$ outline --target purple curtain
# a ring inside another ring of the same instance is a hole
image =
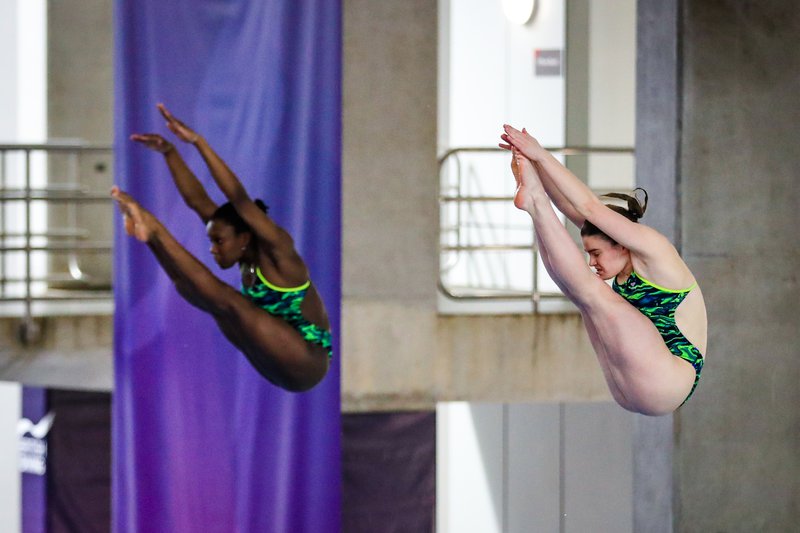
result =
[[[48,435],[47,480],[47,533],[105,533],[111,530],[110,466],[111,452],[110,432],[111,398],[110,393],[51,389],[47,391],[48,409],[55,416],[52,428]]]
[[[431,412],[400,412],[353,414],[343,415],[343,530],[349,533],[425,533],[435,531],[436,413]]]
[[[319,386],[305,394],[291,394],[268,384],[224,338],[211,318],[182,300],[145,245],[125,236],[117,216],[115,259],[115,391],[113,411],[113,519],[115,532],[327,532],[340,530],[340,449],[338,340],[340,289],[340,144],[341,5],[335,0],[115,0],[116,58],[115,82],[116,182],[162,220],[179,241],[226,281],[238,287],[235,272],[219,270],[210,259],[204,228],[195,214],[183,205],[160,155],[128,142],[131,132],[167,132],[154,106],[163,101],[176,115],[205,136],[241,179],[253,197],[263,197],[276,221],[289,230],[311,270],[312,279],[326,302],[334,333],[333,368]],[[176,142],[182,154],[217,202],[224,201],[192,147]]]

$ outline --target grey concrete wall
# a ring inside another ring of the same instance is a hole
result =
[[[680,212],[684,255],[702,285],[709,313],[709,349],[703,377],[694,398],[683,408],[677,420],[680,514],[677,524],[679,531],[797,531],[800,520],[800,352],[798,341],[800,317],[795,311],[800,297],[797,272],[800,265],[800,150],[800,11],[795,0],[739,1],[683,1],[683,134],[681,148]]]
[[[96,143],[111,143],[113,133],[113,51],[112,0],[82,0],[77,1],[48,2],[48,133],[51,138],[77,138]]]
[[[376,394],[411,397],[428,394],[436,351],[436,305],[438,217],[436,144],[437,8],[436,0],[415,0],[399,2],[378,2],[367,0],[344,0],[343,5],[343,180],[342,339],[343,391],[346,399],[354,387],[363,390],[366,381],[377,384]],[[418,369],[421,379],[414,382],[406,380],[407,369]]]
[[[111,144],[113,137],[113,47],[112,0],[82,0],[78,2],[48,2],[47,84],[48,132],[49,139],[75,139],[90,143]],[[94,192],[107,192],[113,183],[113,161],[110,153],[90,153],[76,161],[71,161],[62,156],[51,156],[49,182],[61,184],[75,182]],[[110,220],[113,208],[110,202],[105,204],[51,205],[49,227],[76,227],[89,232],[86,240],[111,242],[113,224],[97,224],[96,220]],[[109,254],[80,253],[75,262],[84,274],[80,281],[79,286],[109,287],[111,278],[111,263]],[[58,272],[67,272],[66,256],[62,254],[52,262],[51,268]]]
[[[0,379],[32,386],[108,391],[113,387],[112,337],[113,319],[110,314],[98,315],[84,315],[39,317],[35,320],[41,331],[41,335],[35,343],[26,346],[17,341],[19,320],[15,318],[0,318]]]
[[[347,300],[372,299],[434,311],[438,273],[437,254],[438,224],[438,191],[436,150],[437,4],[435,0],[412,0],[401,2],[377,2],[369,0],[344,0],[343,159],[343,295]]]
[[[474,316],[437,316],[435,312],[421,313],[414,309],[376,302],[347,307],[350,311],[344,321],[343,337],[344,347],[343,409],[347,411],[407,409],[430,409],[439,401],[461,400],[472,401],[609,401],[610,395],[578,314]]]
[[[654,201],[646,219],[674,240],[701,284],[709,311],[709,346],[705,368],[698,391],[673,419],[639,420],[634,431],[635,531],[795,531],[800,520],[800,440],[798,331],[800,319],[792,310],[799,295],[796,271],[800,261],[798,222],[800,156],[795,146],[800,130],[800,16],[792,0],[760,2],[670,0],[639,0],[639,115],[637,119],[637,182],[649,188]]]

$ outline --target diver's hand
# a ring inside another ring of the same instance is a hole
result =
[[[132,134],[130,137],[131,140],[143,145],[148,148],[163,154],[167,153],[174,149],[174,145],[169,142],[160,135],[158,134],[148,133],[146,134]]]
[[[181,140],[195,145],[200,139],[200,135],[186,125],[172,114],[163,104],[159,103],[157,107],[162,116],[166,119],[166,126]]]
[[[503,127],[505,133],[500,136],[507,144],[499,144],[500,147],[505,149],[510,150],[512,146],[516,148],[526,157],[532,161],[540,161],[546,152],[539,142],[527,132],[525,128],[520,131],[506,124]]]

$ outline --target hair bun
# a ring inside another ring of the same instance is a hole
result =
[[[260,199],[255,199],[254,202],[257,207],[262,210],[265,214],[269,212],[269,207]]]
[[[638,187],[633,190],[633,195],[631,195],[620,193],[607,193],[602,196],[624,200],[627,205],[627,211],[633,221],[637,221],[642,218],[646,210],[648,201],[648,195],[645,189]],[[639,190],[644,194],[643,202],[640,202],[636,195]]]

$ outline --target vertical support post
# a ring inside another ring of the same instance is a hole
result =
[[[23,345],[27,345],[37,340],[39,336],[39,329],[32,317],[33,290],[32,254],[33,250],[32,241],[32,203],[33,199],[31,183],[31,151],[37,149],[32,147],[25,147],[24,174],[25,178],[23,202],[25,206],[24,249],[25,261],[24,284],[25,289],[23,297],[24,303],[24,315],[18,329],[18,338]]]
[[[31,242],[32,210],[31,177],[31,149],[25,149],[25,226],[24,230],[25,240],[25,314],[23,320],[22,333],[23,331],[22,339],[24,343],[27,339],[27,331],[31,325],[32,317],[32,263]]]
[[[0,296],[5,296],[6,292],[6,258],[4,249],[7,243],[6,234],[6,209],[7,203],[5,199],[6,179],[6,156],[7,152],[4,149],[0,151]]]
[[[653,201],[647,212],[647,223],[665,235],[680,249],[680,205],[678,201],[682,97],[680,39],[680,0],[639,0],[637,6],[636,184],[648,190]],[[673,415],[654,418],[637,415],[634,420],[633,435],[633,530],[639,532],[665,533],[673,531],[678,512],[676,490],[679,485],[676,478]]]

